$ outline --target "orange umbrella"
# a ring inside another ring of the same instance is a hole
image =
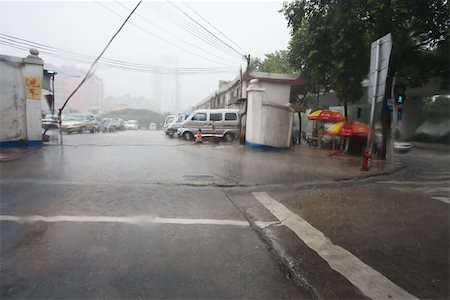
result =
[[[367,137],[369,132],[369,128],[368,125],[362,122],[354,121],[346,121],[342,122],[339,122],[327,129],[327,132],[332,135],[337,135],[343,137],[352,137],[356,136],[363,137]]]
[[[318,110],[308,115],[308,119],[311,120],[315,120],[325,122],[335,122],[344,121],[346,120],[343,114],[342,113],[330,110]]]

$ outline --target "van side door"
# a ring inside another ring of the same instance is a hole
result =
[[[198,113],[194,114],[189,122],[188,126],[191,131],[195,134],[198,130],[199,129],[201,129],[203,134],[207,131],[208,127],[208,116],[206,112],[196,112]]]
[[[223,113],[221,112],[216,112],[212,113],[209,113],[210,117],[209,119],[211,124],[210,129],[210,134],[218,136],[222,136],[223,134]]]

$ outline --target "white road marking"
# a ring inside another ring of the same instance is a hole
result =
[[[445,182],[447,181],[377,181],[377,183],[385,184],[402,185],[423,185],[427,186],[436,185],[442,185],[449,184],[450,180],[449,181]]]
[[[409,192],[410,191],[414,191],[426,193],[431,193],[444,192],[450,193],[450,187],[437,187],[433,188],[427,187],[390,187],[390,189],[400,191],[405,191]]]
[[[62,215],[45,217],[47,216],[35,215],[16,216],[6,215],[0,215],[0,221],[11,221],[21,223],[48,222],[76,222],[83,223],[87,222],[96,223],[106,222],[111,223],[138,224],[170,224],[193,225],[221,225],[244,226],[250,226],[247,221],[228,220],[210,219],[191,219],[169,218],[163,218],[151,216],[134,216],[124,217],[102,216],[74,216]]]
[[[313,250],[329,264],[331,268],[337,271],[345,277],[354,285],[361,290],[364,294],[373,299],[418,299],[410,294],[401,288],[377,271],[373,269],[351,253],[339,246],[335,245],[320,231],[315,228],[305,220],[291,211],[285,206],[271,197],[265,192],[252,193],[258,201],[262,204],[277,218],[285,225],[289,228]]]
[[[450,198],[446,197],[430,197],[433,199],[444,202],[445,203],[450,204]]]

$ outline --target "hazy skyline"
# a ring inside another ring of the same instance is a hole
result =
[[[239,53],[249,54],[253,57],[263,58],[265,54],[278,50],[286,49],[290,38],[287,22],[279,11],[282,7],[283,1],[173,1],[144,1],[102,57],[115,60],[115,67],[100,65],[95,74],[104,80],[105,88],[105,96],[120,96],[126,94],[136,97],[150,98],[155,92],[155,76],[168,76],[155,74],[156,70],[148,70],[149,66],[164,67],[163,56],[177,57],[178,68],[185,73],[178,76],[177,95],[182,107],[190,106],[202,100],[217,89],[219,80],[232,80],[238,75],[240,66],[245,67],[246,63]],[[87,70],[91,64],[84,58],[83,63],[74,59],[75,53],[97,57],[138,1],[74,1],[31,2],[15,1],[0,1],[0,33],[47,46],[55,47],[57,49],[42,47],[40,55],[46,63],[58,66],[71,65]],[[22,57],[28,55],[28,51],[16,49],[3,43],[0,46],[0,53]],[[130,63],[144,65],[146,72],[138,72],[117,67],[117,61],[125,62],[128,69]],[[196,23],[199,23],[230,46],[223,45]],[[63,57],[56,57],[46,54],[46,50],[52,53],[57,53]],[[17,41],[7,41],[18,46]],[[61,53],[62,49],[72,53]],[[200,75],[191,74],[207,72]],[[161,85],[161,89],[169,88]]]

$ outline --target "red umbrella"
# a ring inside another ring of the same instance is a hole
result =
[[[308,119],[311,120],[315,120],[325,122],[337,122],[344,121],[346,120],[343,114],[339,112],[330,110],[318,110],[314,112],[310,114],[309,113]]]
[[[367,137],[369,132],[369,128],[368,125],[362,122],[354,121],[344,121],[346,122],[341,122],[334,125],[330,127],[327,131],[329,134],[336,135],[343,137]]]

